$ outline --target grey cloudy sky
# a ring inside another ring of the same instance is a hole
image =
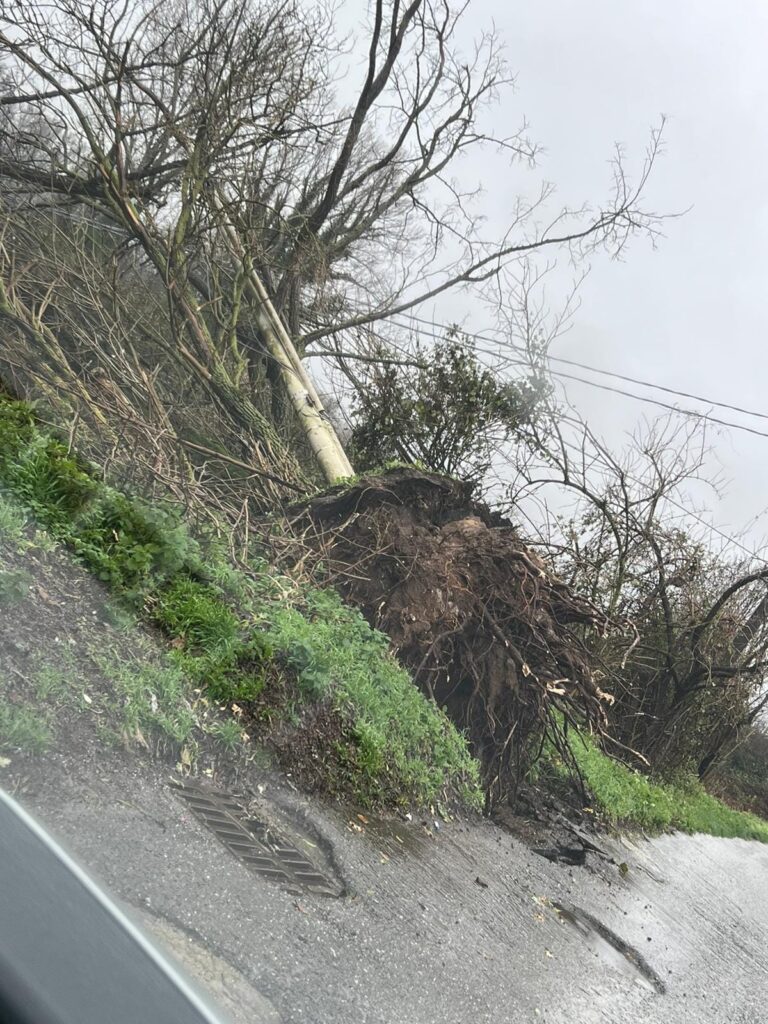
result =
[[[614,141],[625,143],[630,167],[639,165],[650,128],[663,112],[669,117],[664,158],[657,166],[647,194],[647,205],[662,213],[692,208],[682,219],[667,221],[657,251],[638,239],[622,264],[597,258],[581,293],[582,303],[570,332],[556,341],[552,353],[768,413],[768,312],[766,304],[768,273],[768,72],[765,58],[768,41],[768,5],[755,0],[730,3],[654,0],[631,4],[608,0],[519,0],[472,0],[472,26],[495,21],[518,77],[516,97],[497,109],[498,129],[513,128],[524,113],[546,150],[530,182],[544,176],[558,185],[558,201],[577,205],[587,198],[597,203],[606,196],[610,177],[608,163]],[[727,497],[709,500],[713,521],[736,531],[768,507],[768,440],[731,430],[711,435],[718,466],[729,482]],[[615,442],[654,408],[572,383],[567,395],[595,429]],[[522,175],[484,172],[488,215],[504,218]],[[763,514],[748,534],[753,546],[768,530],[768,518]],[[768,423],[721,412],[716,414],[768,430]]]

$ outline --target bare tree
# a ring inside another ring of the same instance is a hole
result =
[[[680,486],[701,476],[707,444],[699,423],[672,415],[637,436],[625,457],[615,455],[585,427],[563,413],[545,427],[532,423],[537,458],[518,481],[513,503],[518,508],[525,494],[554,487],[578,497],[576,510],[560,524],[559,534],[546,538],[562,578],[627,626],[623,644],[615,636],[592,637],[591,647],[617,700],[610,711],[612,737],[621,749],[633,751],[657,771],[694,770],[703,776],[740,731],[751,723],[768,701],[765,684],[768,667],[768,566],[756,558],[736,557],[713,548],[684,506]]]
[[[513,80],[494,32],[482,34],[469,55],[455,41],[468,6],[424,0],[373,0],[362,82],[349,106],[337,99],[348,53],[334,31],[332,7],[281,0],[143,0],[137,7],[122,0],[65,0],[20,5],[0,0],[0,33],[6,88],[0,99],[0,181],[15,183],[6,205],[41,200],[111,223],[137,246],[165,289],[172,357],[243,434],[261,466],[290,485],[305,486],[306,475],[285,439],[284,418],[299,419],[319,459],[336,444],[315,389],[281,325],[285,324],[301,355],[320,346],[332,354],[360,337],[359,330],[460,286],[486,286],[533,253],[564,249],[576,257],[601,246],[616,255],[636,232],[657,233],[659,220],[641,207],[641,196],[659,151],[660,131],[654,132],[636,183],[631,182],[617,156],[611,196],[601,209],[562,209],[540,224],[552,191],[545,185],[534,201],[518,201],[496,237],[485,237],[472,206],[473,190],[450,177],[458,156],[485,146],[530,163],[537,153],[525,127],[504,137],[484,128],[490,106],[508,92]],[[345,460],[339,451],[322,469],[327,478]],[[47,298],[47,311],[57,302],[55,288]]]

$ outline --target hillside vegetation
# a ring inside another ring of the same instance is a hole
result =
[[[43,562],[61,544],[111,593],[108,617],[120,624],[138,617],[166,637],[164,655],[140,639],[111,651],[103,639],[90,653],[116,690],[113,705],[123,741],[154,748],[189,765],[196,729],[231,748],[248,732],[268,745],[305,786],[366,807],[481,805],[480,770],[464,738],[391,657],[388,640],[330,591],[300,585],[254,558],[247,568],[235,569],[215,542],[194,540],[171,508],[159,509],[109,487],[60,440],[40,429],[29,406],[2,394],[0,404],[0,546],[0,603],[8,609],[25,598],[31,576],[18,563],[18,556],[32,548]],[[657,831],[668,827],[768,840],[768,824],[757,817],[729,809],[700,789],[657,785],[607,758],[593,743],[576,742],[572,749],[596,808],[609,822]],[[0,752],[41,751],[53,742],[66,693],[86,712],[72,654],[61,650],[35,672],[33,692],[0,695]]]
[[[492,25],[464,47],[472,12],[467,4],[374,0],[348,36],[334,5],[298,0],[197,0],[189,4],[95,0],[30,1],[0,10],[0,31],[8,42],[0,72],[0,406],[0,481],[23,514],[75,559],[167,645],[168,673],[146,712],[142,685],[123,680],[144,724],[162,716],[171,743],[189,726],[171,712],[175,694],[199,692],[240,727],[262,736],[305,782],[368,805],[462,801],[473,807],[511,804],[551,750],[581,799],[580,774],[611,816],[665,825],[705,821],[679,809],[708,787],[750,810],[765,806],[752,764],[742,764],[740,785],[724,782],[768,706],[768,569],[762,556],[716,545],[686,501],[705,483],[705,421],[675,414],[645,427],[623,447],[606,445],[559,400],[548,366],[548,347],[578,307],[567,291],[550,307],[542,284],[559,257],[585,269],[599,253],[624,257],[636,240],[658,239],[662,218],[644,205],[663,127],[653,129],[638,162],[617,151],[601,199],[562,208],[536,168],[537,145],[524,123],[496,134],[518,102],[504,48]],[[462,174],[497,160],[516,163],[522,187],[507,219],[486,216],[482,187]],[[11,603],[24,593],[24,565],[11,564],[0,582],[0,596]],[[3,713],[7,735],[32,735],[20,717],[15,690]],[[441,321],[437,308],[447,296],[467,312],[466,329]],[[648,815],[657,786],[669,787],[672,811]]]
[[[369,806],[458,801],[476,807],[480,799],[477,766],[458,732],[443,713],[420,693],[388,651],[388,640],[331,592],[298,587],[291,579],[272,575],[267,564],[253,559],[245,569],[233,569],[215,545],[194,540],[172,509],[155,508],[107,486],[59,440],[37,429],[31,408],[4,395],[0,397],[0,481],[56,542],[63,544],[128,608],[160,630],[171,644],[171,660],[191,685],[200,686],[217,704],[245,709],[246,720],[255,730],[270,733],[272,718],[296,720],[286,758],[310,784]],[[6,544],[15,520],[13,507],[4,502]]]

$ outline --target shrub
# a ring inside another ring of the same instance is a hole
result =
[[[181,572],[203,574],[199,549],[176,514],[169,510],[161,509],[103,486],[98,494],[73,525],[65,538],[81,558],[100,579],[130,595],[138,595],[144,590],[156,587]]]

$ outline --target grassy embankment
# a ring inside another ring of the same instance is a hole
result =
[[[724,837],[738,837],[768,842],[768,821],[754,814],[735,810],[707,792],[697,780],[675,784],[654,782],[645,776],[608,757],[587,738],[582,742],[575,740],[572,745],[573,752],[587,787],[593,796],[596,809],[613,824],[639,828],[651,833],[674,829],[690,832],[701,832]]]
[[[174,687],[203,688],[209,698],[224,706],[246,707],[248,720],[266,736],[278,722],[289,721],[300,741],[314,748],[316,781],[329,791],[367,805],[428,804],[443,799],[459,799],[472,806],[480,806],[477,766],[461,736],[439,709],[422,695],[388,651],[387,639],[370,628],[359,613],[347,607],[331,592],[298,587],[290,580],[273,575],[265,562],[254,562],[248,572],[234,570],[214,544],[194,539],[172,510],[147,505],[106,485],[94,470],[67,450],[61,441],[38,428],[32,408],[0,394],[0,484],[14,501],[0,506],[0,534],[20,536],[19,506],[43,528],[48,538],[65,547],[118,598],[122,606],[162,632],[170,643],[167,667]],[[9,746],[26,737],[40,747],[44,731],[36,727],[28,709],[9,708],[0,695],[0,745]],[[11,591],[22,583],[7,573],[1,582]],[[309,736],[314,723],[328,735]]]
[[[297,587],[293,582],[273,574],[266,562],[254,562],[249,572],[235,571],[215,545],[196,541],[172,510],[150,506],[109,487],[59,440],[37,427],[32,408],[0,394],[0,483],[12,500],[0,496],[0,543],[11,547],[63,545],[109,589],[116,603],[114,615],[133,614],[163,632],[170,645],[164,659],[123,665],[103,654],[104,668],[120,687],[122,716],[128,732],[160,731],[168,741],[183,744],[193,725],[191,694],[201,692],[225,709],[236,703],[249,709],[250,720],[266,737],[275,724],[290,718],[298,726],[305,715],[330,732],[316,737],[315,753],[326,746],[315,767],[322,788],[366,805],[427,804],[450,795],[476,807],[480,801],[476,766],[458,732],[438,709],[421,695],[387,650],[387,640],[330,592]],[[768,822],[756,816],[733,810],[695,785],[660,785],[608,758],[590,742],[574,742],[574,752],[597,809],[610,822],[657,831],[672,828],[768,841]],[[0,752],[14,748],[43,749],[53,736],[56,723],[29,706],[7,703],[0,688]],[[38,672],[35,692],[43,700],[66,691],[67,665]],[[0,604],[16,600],[25,591],[25,574],[0,568]],[[233,743],[241,730],[240,722],[224,720],[212,725],[224,742]]]

